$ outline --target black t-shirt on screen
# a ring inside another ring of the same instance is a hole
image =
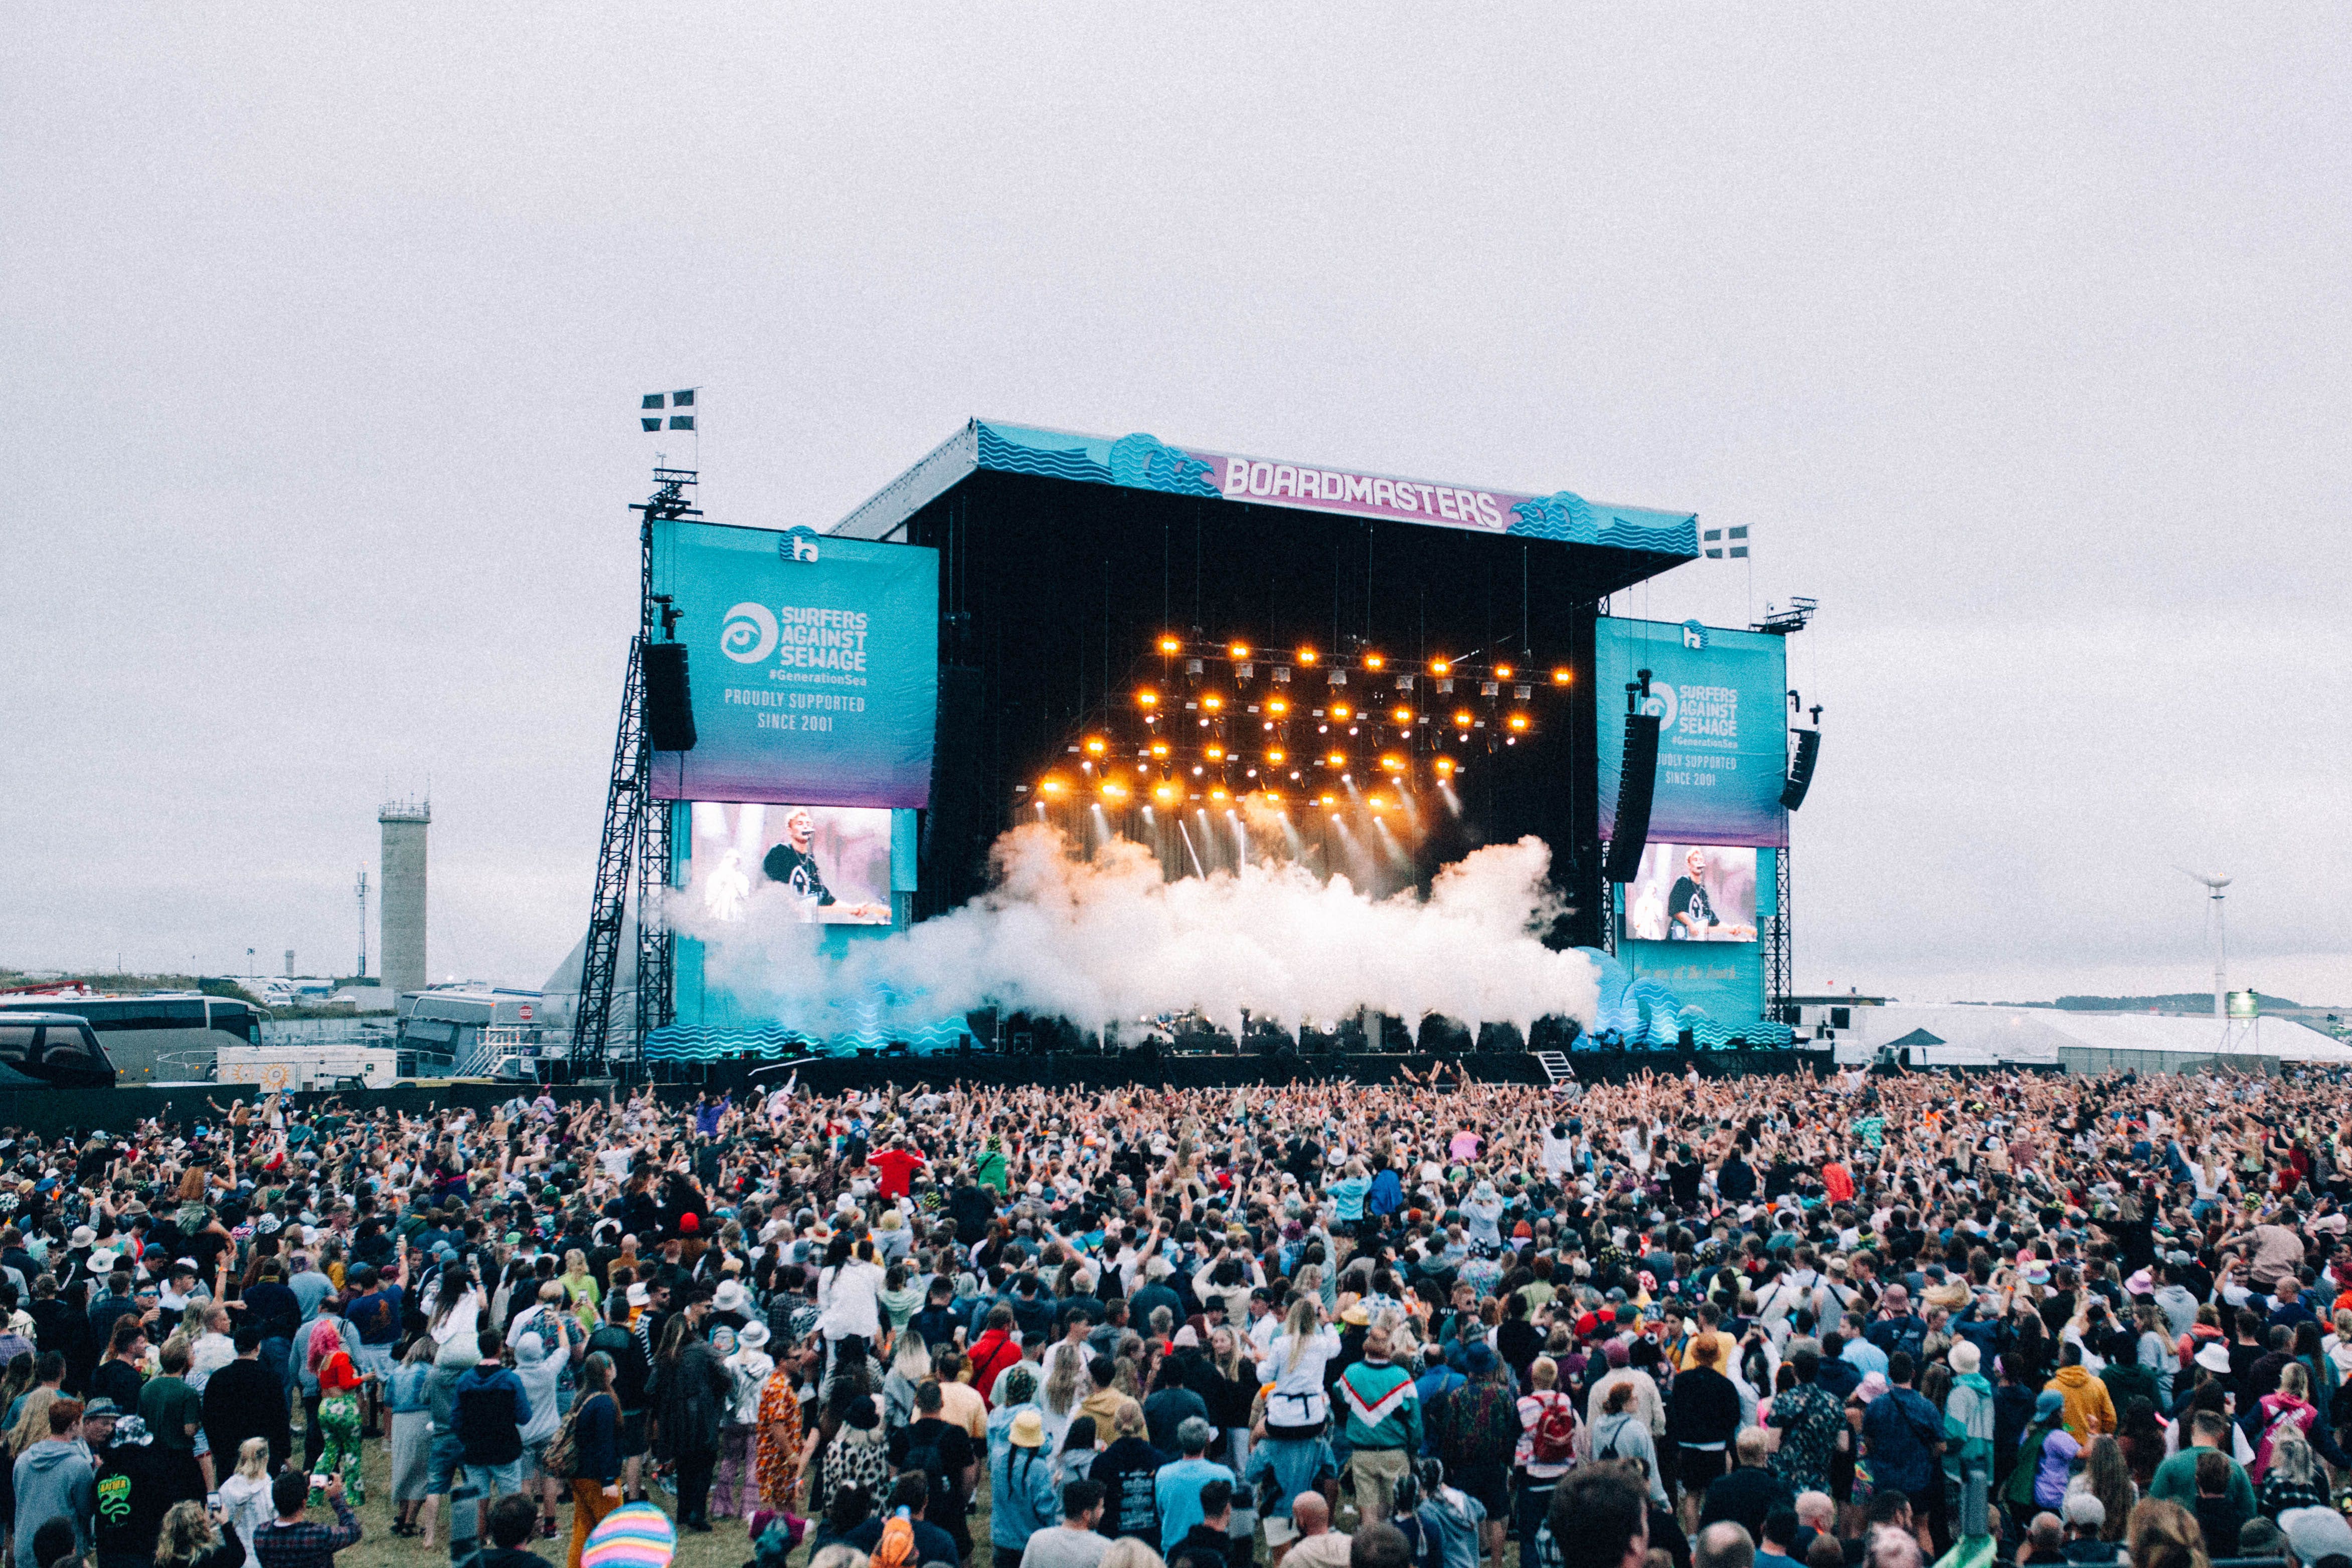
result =
[[[1717,924],[1717,918],[1705,886],[1686,876],[1677,880],[1670,894],[1667,908],[1671,936],[1683,931],[1675,918],[1686,914],[1700,931]]]

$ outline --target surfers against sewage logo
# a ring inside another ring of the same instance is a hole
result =
[[[786,605],[772,610],[763,604],[745,601],[728,610],[718,636],[720,650],[730,660],[745,664],[765,663],[772,654],[780,669],[808,669],[862,674],[867,668],[866,638],[869,616],[862,611]]]

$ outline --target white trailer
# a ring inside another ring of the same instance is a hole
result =
[[[225,1084],[254,1084],[267,1091],[294,1091],[391,1087],[397,1080],[398,1053],[391,1048],[322,1044],[304,1046],[223,1047],[216,1053],[215,1081]]]

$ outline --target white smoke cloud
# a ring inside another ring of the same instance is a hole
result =
[[[919,1023],[989,1006],[1064,1018],[1083,1028],[1194,1009],[1234,1030],[1244,1012],[1294,1027],[1305,1020],[1335,1021],[1365,1008],[1412,1022],[1433,1012],[1469,1024],[1509,1022],[1526,1035],[1536,1019],[1553,1014],[1590,1023],[1597,1002],[1595,970],[1581,955],[1547,948],[1538,938],[1561,908],[1548,881],[1549,850],[1536,838],[1481,849],[1439,872],[1425,902],[1409,892],[1377,900],[1358,893],[1344,876],[1321,881],[1296,864],[1268,862],[1167,883],[1150,852],[1125,840],[1107,844],[1092,862],[1076,858],[1056,831],[1035,823],[1010,831],[993,847],[994,887],[967,906],[885,937],[830,943],[780,889],[754,893],[740,921],[721,923],[677,902],[671,915],[679,930],[706,942],[706,983],[814,1035],[840,1034],[863,1024]]]

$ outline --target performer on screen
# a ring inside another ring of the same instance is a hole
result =
[[[811,851],[814,827],[813,816],[804,809],[794,808],[787,818],[784,841],[770,849],[761,865],[770,881],[786,884],[805,902],[809,918],[823,918],[815,913],[822,909],[835,909],[838,916],[857,922],[881,922],[889,920],[889,910],[884,905],[871,902],[843,905],[824,883],[822,872]]]
[[[1724,924],[1717,919],[1706,882],[1706,862],[1703,850],[1693,847],[1685,857],[1686,874],[1676,881],[1666,902],[1672,938],[1683,940],[1748,941],[1756,938],[1753,925]]]

